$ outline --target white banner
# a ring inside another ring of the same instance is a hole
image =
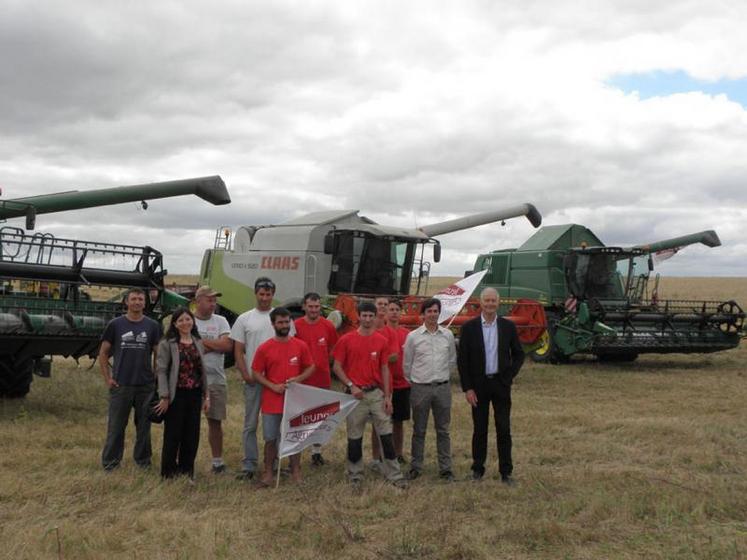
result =
[[[445,289],[438,292],[433,296],[441,301],[442,307],[438,322],[442,323],[458,313],[463,307],[487,272],[487,269],[466,277]]]
[[[357,406],[359,401],[350,395],[298,383],[291,383],[285,391],[284,405],[280,441],[278,452],[281,458],[298,453],[312,444],[324,444],[329,440],[336,429],[353,409]]]

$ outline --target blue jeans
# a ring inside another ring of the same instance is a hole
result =
[[[244,456],[242,462],[242,470],[252,472],[256,472],[259,456],[257,438],[257,430],[260,407],[261,385],[257,383],[252,385],[244,383],[245,414],[242,437],[243,441]]]

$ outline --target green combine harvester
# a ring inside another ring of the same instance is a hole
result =
[[[633,361],[642,353],[707,353],[735,348],[744,336],[745,313],[735,301],[662,300],[658,293],[659,275],[653,276],[655,261],[672,255],[685,246],[698,243],[714,248],[721,244],[717,234],[711,230],[628,248],[607,246],[586,227],[574,224],[542,227],[519,248],[494,251],[478,256],[473,272],[488,270],[477,290],[490,286],[496,288],[503,298],[534,298],[544,305],[548,326],[542,346],[530,355],[537,362],[564,363],[575,354],[594,354],[601,361]]]
[[[188,303],[187,299],[164,289],[165,270],[162,253],[150,247],[57,238],[49,233],[30,233],[18,227],[0,227],[0,397],[16,398],[25,396],[29,391],[33,373],[45,377],[51,375],[51,356],[96,357],[101,334],[108,321],[123,313],[122,296],[128,288],[138,287],[147,291],[147,315],[159,320],[176,306]],[[0,219],[26,217],[26,229],[34,229],[36,214],[70,210],[136,201],[147,207],[146,200],[194,194],[213,204],[227,204],[231,200],[221,178],[216,176],[88,191],[76,191],[10,200],[0,200]]]

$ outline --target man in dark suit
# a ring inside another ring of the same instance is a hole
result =
[[[512,472],[510,420],[511,398],[511,386],[523,363],[525,355],[518,337],[516,327],[512,322],[497,316],[499,296],[494,288],[485,288],[480,295],[481,315],[465,323],[461,329],[459,345],[458,366],[461,384],[467,401],[472,407],[473,428],[472,445],[472,475],[474,480],[480,480],[485,473],[490,405],[493,405],[497,439],[499,469],[502,481],[509,485],[513,485]]]

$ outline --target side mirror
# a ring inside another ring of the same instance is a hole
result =
[[[437,242],[434,246],[433,249],[433,258],[435,263],[436,263],[440,262],[441,258],[441,248],[440,243]]]
[[[34,230],[35,226],[36,211],[34,206],[28,206],[26,213],[25,219],[26,223],[26,230]]]
[[[334,254],[334,250],[335,240],[333,234],[327,234],[324,239],[324,254],[330,255]]]

